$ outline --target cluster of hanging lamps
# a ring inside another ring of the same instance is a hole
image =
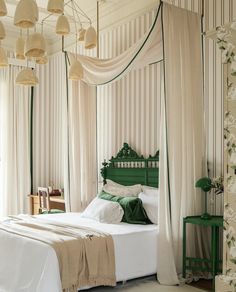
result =
[[[37,64],[46,64],[48,61],[46,50],[46,43],[43,34],[35,31],[29,35],[29,29],[35,27],[39,19],[39,14],[36,0],[19,0],[16,7],[14,18],[14,25],[20,28],[21,33],[16,42],[15,51],[15,55],[17,59],[23,60],[27,58],[27,68],[21,71],[16,78],[16,84],[28,85],[32,86],[38,83],[38,79],[32,69],[28,67],[28,60],[33,58]],[[53,14],[59,14],[56,24],[56,34],[64,37],[70,33],[70,24],[64,12],[64,0],[48,0],[47,11]],[[91,25],[91,20],[86,16],[90,23],[90,27],[88,29],[84,29],[79,19],[80,27],[77,38],[77,29],[76,32],[76,47],[77,45],[77,41],[84,41],[84,45],[86,49],[93,49],[97,44],[97,39],[96,30]],[[69,79],[74,80],[78,80],[82,79],[84,74],[82,65],[78,59],[76,53],[76,58],[72,61],[69,72]],[[0,45],[0,67],[8,66],[8,60],[4,50]],[[0,16],[4,16],[7,15],[7,10],[5,0],[0,0]],[[5,38],[6,35],[3,23],[0,20],[0,41]],[[23,39],[22,32],[23,29],[27,29],[27,38]],[[77,13],[75,6],[77,4],[72,0],[71,3]]]
[[[22,36],[19,37],[16,42],[16,58],[22,60],[26,57],[28,58],[41,56],[45,53],[46,49],[45,41],[42,35],[38,33],[33,33],[27,37],[26,42]],[[39,18],[39,14],[37,4],[34,0],[20,0],[17,5],[15,12],[14,19],[14,25],[22,29],[27,29],[31,28],[35,26]],[[34,72],[31,68],[28,68],[28,59],[27,60],[27,68],[23,70],[17,75],[16,80],[16,84],[29,86],[33,86],[38,84],[38,79]]]

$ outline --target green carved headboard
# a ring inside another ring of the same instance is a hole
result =
[[[143,155],[139,156],[127,143],[124,143],[123,148],[118,152],[116,156],[111,158],[109,163],[105,161],[103,163],[103,167],[101,170],[101,174],[103,178],[103,183],[106,184],[106,179],[110,179],[114,181],[123,185],[128,185],[139,184],[151,186],[157,188],[159,185],[159,152],[158,150],[154,156],[149,155],[149,158],[144,158]]]

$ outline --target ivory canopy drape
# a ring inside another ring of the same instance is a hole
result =
[[[100,85],[115,81],[134,68],[163,60],[165,71],[165,97],[162,102],[160,148],[160,202],[159,223],[160,233],[158,237],[158,267],[157,276],[161,284],[173,285],[179,283],[177,275],[181,270],[182,217],[186,215],[193,215],[201,212],[201,198],[194,186],[197,179],[202,176],[202,164],[204,155],[203,136],[203,97],[201,43],[201,25],[200,16],[161,2],[154,23],[149,32],[136,44],[121,55],[112,59],[104,60],[77,55],[77,59],[82,63],[84,70],[84,76],[83,81],[91,85]],[[189,241],[189,250],[194,247],[193,240]],[[75,58],[75,54],[69,54],[70,62]],[[77,87],[80,88],[81,82]],[[78,90],[78,99],[80,95]]]
[[[27,196],[30,192],[30,95],[30,88],[15,86],[15,78],[22,68],[18,66],[10,65],[9,68],[0,69],[0,216],[5,216],[11,214],[24,213],[28,211],[28,205]]]
[[[204,130],[203,123],[204,119],[203,98],[203,78],[201,48],[201,22],[200,15],[175,7],[165,5],[163,9],[164,31],[165,86],[166,90],[165,95],[165,99],[162,103],[162,123],[160,143],[160,150],[161,156],[160,167],[161,171],[160,178],[160,214],[159,218],[160,238],[158,241],[158,258],[165,256],[165,260],[160,268],[158,265],[158,278],[161,283],[166,284],[177,284],[178,280],[176,275],[182,272],[182,220],[185,216],[201,214],[202,206],[202,199],[200,191],[195,188],[195,182],[203,175],[204,155]],[[195,237],[188,235],[188,252],[193,256],[196,249],[201,251],[201,247],[198,243],[199,235],[195,233]],[[173,266],[173,256],[175,264]]]

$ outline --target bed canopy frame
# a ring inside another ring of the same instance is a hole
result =
[[[121,149],[114,158],[112,155],[109,164],[106,160],[102,163],[103,167],[101,170],[101,174],[103,178],[103,183],[106,184],[106,179],[110,179],[114,181],[123,185],[127,185],[140,184],[158,188],[159,184],[159,152],[158,150],[154,156],[150,155],[147,159],[142,155],[138,155],[136,151],[131,148],[128,143],[124,143]]]

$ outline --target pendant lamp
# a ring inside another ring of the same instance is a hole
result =
[[[74,60],[72,63],[71,67],[70,65],[69,75],[69,79],[74,80],[79,80],[83,78],[83,68],[81,64],[78,60]]]
[[[5,0],[0,0],[0,16],[4,16],[7,15],[7,8],[6,7]]]
[[[15,49],[16,57],[17,59],[21,59],[21,60],[25,59],[24,50],[25,42],[23,37],[19,37],[16,42],[16,51]]]
[[[91,25],[86,31],[85,35],[84,39],[85,37],[85,49],[94,49],[92,48],[96,47],[97,43],[97,35],[95,30]]]
[[[42,34],[38,33],[30,34],[26,41],[25,50],[25,56],[30,57],[41,57],[45,54],[46,50],[46,43],[44,38]]]
[[[17,76],[16,80],[16,84],[21,85],[29,86],[33,86],[37,84],[38,84],[38,79],[33,70],[29,68],[22,70]]]
[[[0,67],[4,67],[8,66],[8,61],[7,56],[5,51],[1,46],[0,48]]]
[[[47,64],[48,63],[48,59],[47,56],[41,56],[43,57],[36,58],[36,63],[42,65]]]
[[[236,76],[236,61],[234,58],[233,61],[232,60],[230,68],[231,70],[231,74],[232,76]]]
[[[64,1],[62,0],[49,0],[48,3],[47,10],[52,13],[58,14],[62,14],[64,11]]]
[[[5,30],[3,23],[0,21],[0,40],[4,39],[6,37]]]
[[[82,27],[81,28],[79,31],[79,36],[78,40],[80,41],[84,41],[85,34],[86,30]]]
[[[38,8],[36,3],[35,0],[20,0],[16,8],[14,18],[14,25],[15,25],[22,28],[27,28],[34,27],[36,22],[38,21]]]
[[[70,27],[67,17],[64,15],[60,15],[58,18],[56,25],[56,33],[60,35],[66,35],[70,33]]]

